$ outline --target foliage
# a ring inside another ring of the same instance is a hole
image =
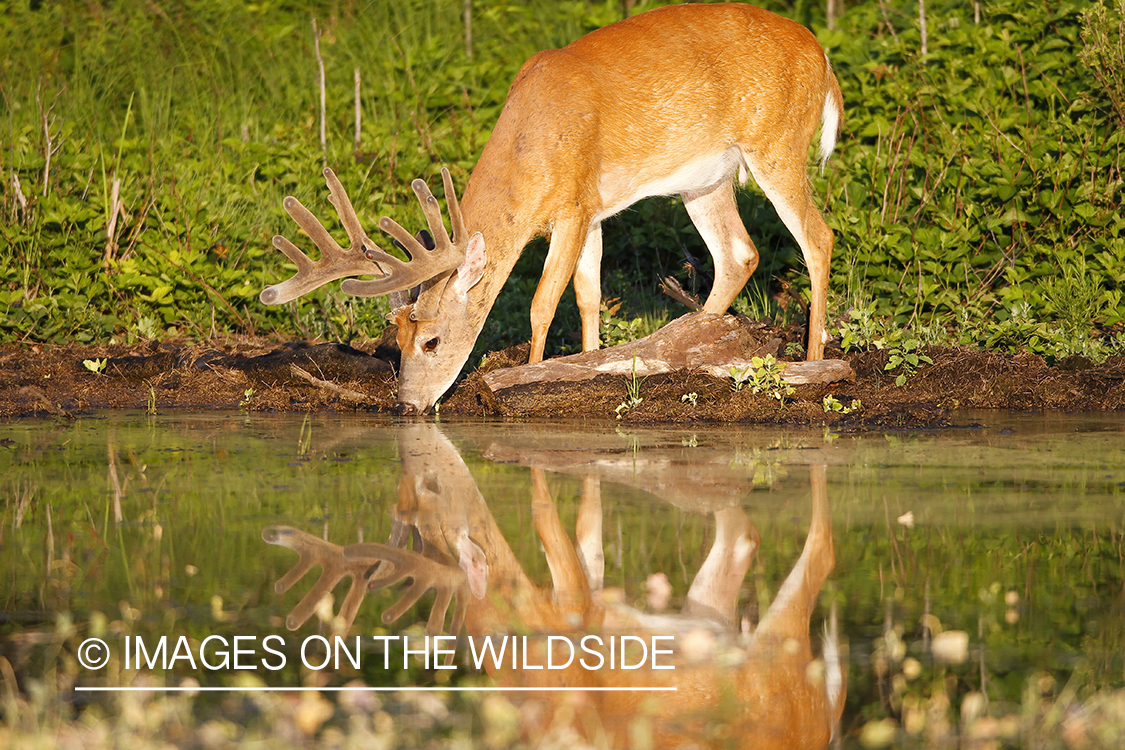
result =
[[[836,412],[844,414],[849,414],[859,410],[862,406],[861,400],[857,398],[851,399],[848,404],[844,404],[832,394],[828,394],[823,397],[822,402],[823,409],[825,413]]]
[[[603,301],[600,313],[600,340],[603,346],[609,347],[635,340],[641,337],[645,321],[639,317],[628,319],[617,316],[623,302],[616,298]]]
[[[921,342],[915,338],[904,338],[897,347],[890,349],[888,361],[883,369],[888,372],[897,372],[895,380],[896,385],[900,387],[911,377],[916,374],[917,370],[924,364],[932,365],[933,361],[930,357],[920,351]]]
[[[753,393],[767,393],[772,397],[780,401],[794,392],[793,387],[783,379],[782,372],[786,363],[778,362],[770,353],[762,357],[752,357],[750,366],[741,368],[732,367],[730,373],[732,380],[732,390],[739,391],[748,384]]]
[[[532,1],[475,8],[473,57],[464,55],[459,9],[433,2],[274,4],[213,0],[168,5],[64,2],[12,4],[0,17],[0,84],[4,118],[0,131],[0,340],[100,342],[259,331],[306,337],[378,336],[388,309],[385,300],[349,299],[334,284],[290,305],[268,309],[256,300],[261,288],[292,273],[269,239],[278,231],[311,250],[280,206],[285,194],[299,197],[336,235],[342,233],[318,174],[325,163],[335,168],[368,228],[384,213],[411,227],[423,222],[408,182],[448,164],[463,188],[521,61],[540,48],[557,47],[617,18],[618,4]],[[845,349],[894,345],[894,331],[910,329],[928,344],[968,343],[1005,350],[1023,348],[1054,358],[1078,352],[1100,359],[1122,350],[1125,212],[1121,211],[1125,84],[1121,37],[1123,4],[993,2],[982,4],[979,25],[969,3],[928,3],[928,54],[921,55],[915,3],[867,1],[848,6],[835,31],[822,30],[819,3],[764,3],[813,26],[828,51],[845,96],[845,135],[823,174],[812,172],[812,184],[836,233],[830,312]],[[705,283],[685,256],[707,271],[710,259],[677,198],[654,198],[604,224],[603,292],[631,311],[603,316],[603,335],[611,344],[650,331],[670,314],[657,292],[657,280],[672,273],[698,294]],[[762,255],[761,265],[734,309],[771,317],[792,315],[767,294],[776,279],[806,295],[808,286],[798,248],[770,204],[753,187],[739,195],[739,210]],[[528,311],[545,250],[542,242],[531,245],[497,301],[475,355],[529,338]],[[320,147],[312,15],[319,21],[328,105],[326,150]],[[561,305],[548,345],[555,351],[577,349],[578,320],[569,297]],[[361,70],[363,130],[358,149],[352,123],[353,73]]]
[[[1116,0],[1113,13],[1117,19],[1112,18],[1104,3],[1100,1],[1082,13],[1081,37],[1084,46],[1079,55],[1080,61],[1091,73],[1102,89],[1116,114],[1119,125],[1125,127],[1125,0]]]

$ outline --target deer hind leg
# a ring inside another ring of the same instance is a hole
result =
[[[540,362],[543,358],[546,337],[560,299],[567,284],[575,274],[579,256],[592,229],[588,217],[577,217],[557,221],[553,229],[548,253],[544,263],[543,272],[531,305],[531,323],[532,333],[530,363]],[[584,272],[578,285],[583,287],[584,300],[589,298],[588,275]],[[600,223],[596,227],[598,235],[598,247],[600,251]],[[585,316],[582,324],[585,331]]]
[[[729,629],[735,624],[738,593],[760,542],[759,532],[740,507],[721,510],[716,513],[716,537],[707,558],[694,578],[681,614],[717,620]]]
[[[822,360],[826,336],[825,331],[826,302],[830,264],[834,243],[834,237],[813,200],[802,151],[801,157],[792,156],[760,157],[749,162],[755,179],[800,247],[810,276],[811,295],[809,315],[807,360]],[[771,161],[774,167],[766,167]]]
[[[584,352],[599,349],[600,310],[601,302],[600,269],[602,257],[602,235],[600,222],[596,222],[591,225],[578,259],[574,272],[573,281],[577,305],[579,309],[582,329],[582,346]]]
[[[703,308],[707,313],[724,314],[750,278],[757,266],[759,257],[758,251],[748,235],[738,213],[732,180],[724,180],[708,192],[683,194],[685,208],[713,257],[715,272],[714,284]]]
[[[834,567],[835,557],[826,485],[826,466],[814,465],[809,467],[812,499],[812,515],[809,532],[800,558],[785,580],[758,627],[754,637],[760,642],[776,643],[791,638],[808,647],[809,641],[809,622],[823,584]]]

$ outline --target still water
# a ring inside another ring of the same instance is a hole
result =
[[[27,421],[0,425],[0,684],[5,710],[0,742],[93,747],[103,744],[234,746],[258,742],[319,746],[442,747],[951,747],[1120,748],[1125,736],[1125,419],[1104,416],[964,414],[959,428],[933,432],[838,434],[815,429],[724,427],[647,429],[555,424],[400,422],[362,417],[115,413],[72,421]]]

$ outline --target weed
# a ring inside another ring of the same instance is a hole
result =
[[[917,338],[912,337],[903,339],[895,348],[890,349],[888,362],[883,369],[888,372],[898,371],[895,381],[896,385],[900,387],[911,377],[915,375],[917,371],[923,364],[932,365],[934,360],[920,351],[921,343]]]
[[[96,374],[102,374],[106,369],[108,360],[103,358],[104,359],[87,359],[83,360],[83,366],[89,371]]]
[[[822,404],[825,413],[834,412],[845,414],[856,412],[862,407],[862,402],[858,399],[852,399],[846,406],[831,393],[823,397]]]
[[[152,382],[146,380],[145,383],[148,388],[148,392],[146,406],[146,413],[150,416],[157,416],[157,399],[154,386]]]
[[[744,386],[749,385],[753,393],[767,393],[777,400],[782,401],[794,392],[793,387],[783,379],[782,372],[786,363],[779,362],[772,356],[768,354],[764,357],[752,357],[750,366],[741,368],[731,366],[730,374],[732,379],[731,389],[735,391],[741,391]]]
[[[636,356],[634,356],[632,362],[632,374],[626,385],[627,392],[625,400],[616,407],[615,411],[617,419],[621,419],[622,415],[626,412],[642,403],[643,399],[640,395],[640,390],[641,380],[636,377]]]
[[[690,403],[693,407],[697,405],[698,397],[698,393],[694,392],[689,393],[685,394],[681,397],[681,402]]]
[[[846,353],[853,350],[882,349],[886,346],[885,338],[887,325],[876,316],[876,302],[872,301],[862,306],[857,304],[847,311],[848,319],[841,322],[836,334],[841,337],[841,347]]]
[[[243,396],[238,405],[240,410],[244,412],[248,412],[250,407],[252,397],[254,393],[254,389],[252,387],[244,390]]]
[[[306,412],[300,429],[297,449],[298,455],[305,456],[311,451],[312,432],[312,425],[310,421],[309,414]]]
[[[1087,263],[1083,257],[1063,266],[1061,274],[1043,282],[1044,295],[1068,334],[1072,337],[1088,337],[1091,331],[1094,318],[1098,311],[1098,304],[1103,294],[1101,282],[1088,273]]]
[[[644,319],[638,318],[626,319],[618,316],[622,303],[619,298],[602,301],[600,317],[600,339],[603,346],[610,347],[636,340],[643,335]]]

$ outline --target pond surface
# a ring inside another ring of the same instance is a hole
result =
[[[262,741],[332,747],[350,741],[393,747],[621,746],[824,747],[839,713],[835,744],[846,747],[1122,747],[1125,734],[1125,420],[1097,415],[963,414],[950,431],[847,434],[766,428],[643,429],[557,424],[402,422],[361,417],[114,413],[71,421],[26,421],[0,425],[0,681],[7,704],[0,745],[28,736],[93,747],[116,735],[136,743],[216,746]]]

